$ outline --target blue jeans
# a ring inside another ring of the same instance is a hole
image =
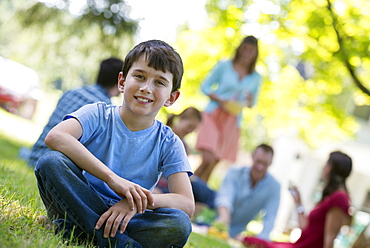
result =
[[[109,209],[115,202],[104,199],[93,189],[82,173],[82,170],[77,166],[67,157],[61,153],[56,151],[51,151],[42,156],[39,160],[35,170],[40,195],[46,208],[49,218],[55,222],[58,226],[59,231],[64,230],[64,238],[71,238],[70,236],[81,240],[93,240],[98,247],[184,247],[191,232],[191,224],[190,219],[186,213],[177,209],[163,208],[159,208],[152,211],[149,210],[142,214],[136,214],[130,221],[123,235],[118,232],[114,238],[103,238],[104,224],[99,230],[95,230],[95,225],[101,215]]]

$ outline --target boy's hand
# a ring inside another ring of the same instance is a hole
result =
[[[154,199],[150,191],[144,188],[139,185],[124,179],[117,176],[117,180],[112,180],[111,182],[107,182],[110,188],[115,192],[121,197],[126,199],[131,210],[137,209],[137,213],[142,214],[147,208],[147,204],[153,207],[154,205]]]
[[[131,219],[136,213],[136,209],[132,210],[131,210],[127,201],[127,199],[123,199],[121,200],[115,204],[100,217],[96,224],[95,229],[99,230],[101,226],[105,223],[106,223],[103,236],[104,238],[108,238],[108,236],[114,237],[119,229],[121,234],[123,233],[126,228],[128,223]],[[119,228],[120,224],[121,224],[121,228]]]

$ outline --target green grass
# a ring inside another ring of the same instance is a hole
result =
[[[186,248],[227,248],[231,247],[227,242],[223,240],[210,237],[206,236],[196,233],[193,232],[190,236],[189,240],[185,247]]]
[[[0,140],[0,229],[1,247],[63,247],[62,241],[36,223],[37,217],[43,212],[43,206],[38,194],[35,178],[32,169],[27,167],[26,163],[16,158],[21,144],[10,140],[1,135]]]
[[[0,130],[0,227],[0,247],[18,248],[33,247],[43,248],[58,247],[66,247],[66,243],[58,236],[55,236],[52,232],[47,230],[37,223],[38,216],[45,213],[45,209],[39,196],[35,176],[32,168],[28,167],[25,162],[18,158],[18,152],[21,146],[29,146],[28,140],[19,140],[19,138],[11,138],[6,135],[6,130]],[[186,248],[226,248],[231,247],[225,241],[195,233],[191,233]],[[0,118],[4,121],[4,117],[9,118],[9,115],[4,115],[0,110]],[[73,246],[71,245],[67,247],[93,247],[91,245],[81,246]]]

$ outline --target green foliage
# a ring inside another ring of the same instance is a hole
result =
[[[185,248],[223,248],[221,247],[227,248],[231,247],[226,241],[212,237],[206,236],[196,233],[192,232],[194,233],[191,233],[189,240],[185,246]]]
[[[209,0],[206,6],[209,18],[208,26],[201,30],[185,30],[179,34],[177,43],[185,65],[185,80],[193,86],[185,93],[195,101],[184,100],[184,103],[196,103],[200,108],[204,107],[207,100],[199,90],[200,84],[217,61],[222,58],[230,58],[243,36],[252,34],[259,38],[260,54],[257,69],[264,77],[258,105],[252,109],[246,109],[242,127],[242,145],[249,149],[262,142],[266,142],[284,132],[297,135],[313,147],[324,141],[337,141],[351,139],[359,126],[347,110],[353,101],[359,105],[370,104],[370,97],[353,83],[354,79],[349,70],[348,64],[352,66],[356,75],[366,88],[370,88],[370,64],[369,60],[370,42],[368,35],[370,28],[369,2],[365,0],[356,1],[342,0],[331,1],[325,0],[304,1],[298,0],[268,1],[262,6],[259,1]],[[305,77],[297,71],[298,65],[306,67]]]
[[[79,13],[80,22],[85,22],[86,26],[92,23],[97,24],[105,33],[112,34],[120,34],[125,33],[131,36],[135,33],[138,27],[137,22],[130,19],[127,15],[130,9],[128,5],[126,5],[124,1],[120,0],[107,0],[103,1],[95,0],[87,0],[84,8]],[[71,4],[70,0],[62,0],[65,4],[64,9],[67,11]]]
[[[279,28],[272,32],[278,37],[282,37],[287,44],[284,54],[281,58],[284,65],[278,80],[272,83],[279,85],[280,91],[288,91],[292,94],[290,98],[284,93],[284,101],[291,99],[296,103],[284,106],[275,101],[270,102],[270,106],[274,106],[275,114],[280,109],[284,109],[279,118],[269,118],[269,126],[279,123],[278,120],[287,120],[292,123],[281,123],[297,130],[300,136],[314,146],[325,139],[336,140],[351,137],[358,128],[353,118],[349,117],[346,108],[354,95],[359,94],[370,103],[370,98],[365,96],[358,88],[354,87],[353,80],[346,66],[345,61],[347,57],[352,61],[358,62],[352,64],[357,70],[363,82],[368,82],[370,74],[362,72],[363,68],[360,57],[366,61],[369,54],[364,49],[370,45],[367,35],[360,31],[357,25],[358,20],[370,20],[367,14],[359,12],[359,6],[364,7],[369,4],[363,0],[355,3],[348,1],[293,1],[281,6],[280,14],[276,16],[262,15],[261,20],[279,22]],[[294,72],[296,68],[290,68],[293,63],[292,59],[303,62],[307,65],[312,65],[314,73],[306,80],[300,79],[300,75]],[[269,88],[267,94],[277,93],[277,89]],[[294,48],[297,43],[302,44],[302,50]],[[338,10],[341,4],[346,7],[344,12]],[[338,8],[329,9],[331,2]],[[369,30],[370,26],[360,28]],[[338,38],[344,42],[339,43]]]
[[[205,206],[203,207],[202,207],[199,213],[194,216],[193,217],[193,222],[196,223],[202,224],[206,224],[210,225],[215,219],[217,215],[216,211]]]
[[[184,65],[185,71],[183,79],[182,96],[179,100],[177,105],[183,109],[189,106],[195,106],[202,110],[205,106],[207,99],[200,91],[200,84],[210,71],[220,59],[227,59],[233,57],[236,46],[238,46],[243,37],[242,33],[238,32],[241,28],[242,22],[239,21],[244,12],[232,5],[223,10],[218,8],[218,1],[211,1],[208,7],[210,17],[208,25],[205,29],[199,30],[193,30],[185,29],[178,34],[177,42],[175,45],[182,57]]]
[[[199,86],[218,60],[231,58],[236,48],[245,35],[254,35],[260,38],[259,60],[256,68],[263,76],[263,84],[258,104],[255,108],[246,110],[242,128],[242,145],[249,150],[260,142],[267,142],[278,135],[282,130],[299,135],[310,145],[314,146],[326,140],[341,140],[351,138],[357,129],[356,121],[349,115],[348,106],[353,102],[359,105],[370,105],[370,97],[365,93],[370,86],[370,41],[368,35],[370,31],[370,2],[366,0],[315,0],[311,1],[293,0],[266,0],[263,5],[258,0],[208,0],[206,6],[208,13],[208,22],[203,30],[192,30],[185,28],[179,33],[175,47],[182,56],[185,68],[185,74],[183,80],[182,95],[176,104],[167,111],[178,112],[189,106],[195,106],[203,110],[208,99],[201,92]],[[106,57],[113,56],[123,57],[132,45],[132,38],[137,29],[137,23],[127,18],[129,8],[122,1],[114,0],[99,1],[95,0],[87,1],[84,11],[72,16],[67,10],[71,3],[66,0],[60,1],[61,5],[53,6],[34,1],[18,0],[5,0],[0,2],[0,55],[27,65],[38,72],[44,89],[50,89],[53,81],[59,78],[63,79],[65,89],[80,86],[84,83],[92,83],[95,79],[99,62]],[[297,70],[297,65],[303,65],[310,69],[304,78]],[[166,109],[159,114],[166,116]]]
[[[58,8],[54,6],[48,6],[39,2],[17,0],[19,1],[1,3],[1,10],[0,21],[1,25],[0,34],[0,55],[18,62],[30,67],[38,72],[43,89],[49,89],[53,87],[52,82],[59,78],[63,80],[63,89],[82,86],[87,83],[93,83],[96,79],[98,69],[101,61],[111,56],[123,58],[134,42],[132,38],[137,29],[137,22],[127,19],[128,8],[111,15],[107,14],[109,18],[104,17],[105,10],[108,6],[103,7],[99,11],[90,6],[78,16],[74,16],[67,11],[68,4],[63,8]],[[124,2],[114,3],[117,9],[125,8]],[[90,5],[93,1],[88,1]]]

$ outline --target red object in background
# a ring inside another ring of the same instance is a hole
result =
[[[17,110],[21,102],[19,98],[19,97],[16,96],[8,92],[7,90],[0,86],[0,107],[1,107],[8,111],[8,112],[16,114],[17,112]]]
[[[28,67],[11,60],[6,59],[0,56],[0,107],[11,113],[18,115],[27,119],[31,119],[35,111],[37,103],[43,96],[43,92],[39,88],[39,78],[37,72]]]

